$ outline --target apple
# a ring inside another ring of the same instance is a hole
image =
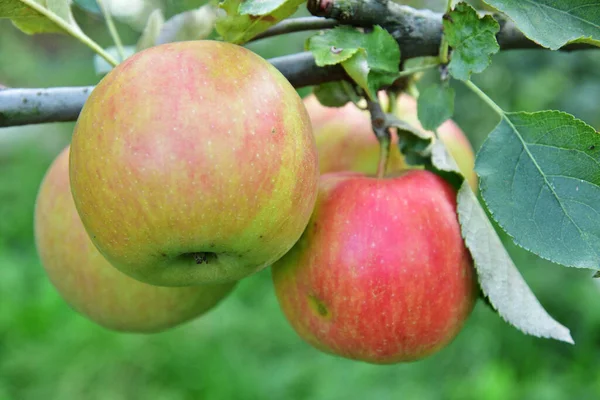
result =
[[[133,55],[105,76],[87,100],[78,119],[72,141],[70,176],[75,203],[84,225],[98,249],[117,269],[141,281],[162,286],[180,286],[236,281],[266,267],[286,253],[299,238],[308,222],[316,200],[318,181],[318,157],[309,117],[300,97],[284,76],[265,60],[243,47],[217,41],[187,41],[156,46]]]
[[[397,176],[379,179],[352,172],[329,173],[321,176],[318,197],[314,212],[303,236],[287,254],[272,266],[272,276],[277,297],[284,314],[300,337],[318,349],[343,357],[378,364],[387,364],[421,359],[443,348],[457,335],[473,308],[478,293],[473,262],[462,238],[456,211],[456,193],[448,183],[430,171],[414,169],[404,171]]]
[[[153,286],[138,281],[118,271],[95,248],[84,228],[73,202],[69,180],[69,148],[66,148],[54,161],[42,182],[35,207],[35,234],[38,253],[49,278],[62,296],[74,309],[100,325],[113,330],[144,333],[157,332],[181,324],[210,310],[233,289],[234,283],[175,288]]]
[[[379,156],[379,145],[372,131],[370,118],[368,112],[361,110],[351,103],[339,108],[328,107],[322,106],[314,95],[305,97],[304,102],[310,116],[319,154],[320,172],[324,173],[340,171],[354,171],[372,175],[376,173]],[[477,177],[474,171],[474,152],[468,140],[460,128],[451,120],[447,120],[438,129],[438,134],[473,189],[477,191]],[[403,94],[398,97],[397,104],[397,116],[426,133],[418,120],[416,101],[407,94]],[[397,172],[408,167],[397,147],[392,146],[387,172]],[[382,96],[382,102],[386,104],[387,98]]]

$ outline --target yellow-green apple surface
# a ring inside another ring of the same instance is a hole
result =
[[[234,283],[175,288],[153,286],[138,281],[118,271],[101,255],[91,241],[83,226],[74,204],[69,181],[68,147],[56,159],[48,171],[41,185],[35,208],[35,232],[37,249],[43,265],[51,281],[65,300],[76,310],[102,326],[113,330],[146,333],[160,331],[180,324],[204,313],[212,308],[232,290]]]
[[[476,275],[470,255],[463,241],[456,212],[456,194],[453,188],[440,177],[426,170],[412,169],[392,178],[379,179],[352,172],[329,173],[321,176],[318,198],[314,213],[302,237],[286,255],[273,265],[272,272],[276,294],[283,312],[300,337],[320,350],[344,357],[374,363],[385,364],[422,359],[446,346],[458,333],[471,312],[477,297]]]
[[[351,103],[339,108],[322,106],[313,94],[303,99],[310,116],[319,154],[320,172],[354,171],[372,175],[376,173],[379,156],[379,144],[373,132],[368,112],[361,110]],[[439,136],[457,163],[462,173],[467,179],[473,190],[477,190],[477,177],[474,171],[474,152],[468,140],[458,125],[451,120],[447,120],[438,129]],[[402,94],[397,101],[397,116],[426,133],[418,120],[416,100],[408,95]],[[399,171],[407,167],[397,146],[393,146],[390,155],[387,171],[391,173]],[[382,97],[383,103],[387,102],[387,98]]]
[[[156,285],[173,286],[228,282],[241,279],[271,264],[288,251],[300,236],[310,217],[316,199],[318,180],[318,158],[309,118],[301,99],[285,77],[265,60],[243,47],[217,41],[188,41],[152,47],[129,58],[109,73],[93,91],[79,116],[73,137],[70,164],[70,176],[75,203],[84,225],[98,249],[116,268],[139,280]]]

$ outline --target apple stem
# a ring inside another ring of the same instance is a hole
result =
[[[388,162],[390,150],[391,140],[387,140],[387,144],[385,141],[380,141],[380,153],[378,166],[376,174],[377,178],[383,178],[387,169]]]
[[[371,122],[373,131],[380,145],[380,156],[376,176],[379,178],[383,178],[386,171],[389,158],[391,142],[391,133],[387,121],[386,115],[378,101],[367,100],[367,107],[371,116]]]

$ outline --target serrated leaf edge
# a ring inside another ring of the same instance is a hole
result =
[[[543,255],[542,255],[518,242],[515,238],[498,219],[495,213],[489,205],[485,197],[486,187],[480,183],[480,187],[481,197],[488,211],[498,225],[510,238],[515,245],[545,260],[555,263],[557,262]],[[565,115],[579,121],[589,126],[588,124],[572,115],[563,111],[557,110],[541,110],[543,111],[529,112],[522,111],[507,113],[508,114],[521,113],[531,115],[540,113],[551,112]],[[595,270],[600,271],[600,265],[596,269],[589,267],[559,264],[566,267]],[[475,171],[480,179],[482,183],[481,176],[477,172],[475,167]],[[487,142],[488,138],[487,137],[482,146]],[[595,128],[590,126],[591,130]],[[500,121],[496,127],[501,123]]]
[[[477,17],[479,21],[487,22],[491,20],[494,24],[493,28],[488,27],[476,35],[487,33],[493,33],[495,46],[489,53],[486,53],[486,62],[484,67],[479,70],[469,68],[466,73],[466,77],[455,73],[455,68],[452,67],[456,65],[451,58],[448,68],[452,73],[452,76],[460,80],[469,80],[473,73],[481,73],[491,65],[491,56],[497,53],[501,49],[497,41],[496,36],[500,29],[500,25],[494,17],[490,15],[479,16],[476,9],[467,3],[462,2],[457,5],[473,11]],[[449,45],[455,50],[460,48],[461,46],[456,47]],[[462,41],[461,44],[465,42],[466,41]],[[456,10],[455,8],[452,12]]]

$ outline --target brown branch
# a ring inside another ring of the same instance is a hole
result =
[[[388,30],[400,45],[403,60],[423,56],[434,56],[438,54],[442,33],[442,15],[428,10],[418,10],[386,0],[308,0],[307,8],[315,15],[334,19],[333,23],[327,20],[318,23],[314,18],[308,20],[312,26],[326,27],[340,23],[363,27],[370,27],[377,24]],[[76,120],[80,110],[93,87],[76,87],[72,88],[28,89],[10,89],[0,90],[0,127]],[[298,53],[268,60],[297,88],[333,81],[348,79],[340,65],[323,68],[316,66],[311,53]],[[512,22],[498,15],[494,15],[501,25],[497,38],[502,50],[543,48],[525,37]],[[597,48],[586,44],[567,45],[560,50],[571,50]],[[285,22],[271,28],[272,32],[286,33]]]
[[[339,24],[339,22],[335,20],[316,17],[301,17],[297,18],[291,18],[283,21],[275,25],[250,40],[253,41],[284,34],[306,31],[328,29],[332,28]]]

